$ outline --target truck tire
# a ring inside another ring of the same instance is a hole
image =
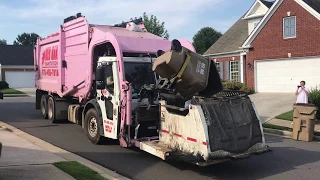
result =
[[[102,138],[103,138],[100,134],[99,118],[95,109],[91,109],[86,112],[84,120],[84,129],[87,137],[90,142],[94,144],[99,144],[102,142]]]
[[[40,103],[40,107],[42,116],[44,119],[48,119],[48,100],[47,102],[48,98],[47,95],[42,95],[41,98]]]
[[[57,121],[55,115],[56,114],[55,111],[56,107],[55,109],[55,102],[54,97],[50,96],[49,96],[47,105],[48,109],[48,118],[51,122],[52,123],[56,123]]]

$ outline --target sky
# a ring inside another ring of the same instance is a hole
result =
[[[89,23],[95,24],[112,25],[130,20],[130,18],[139,17],[145,12],[149,15],[155,15],[161,21],[165,22],[165,27],[168,31],[170,35],[170,39],[177,38],[187,39],[191,42],[194,35],[203,27],[211,27],[223,33],[235,23],[251,6],[255,0],[163,0],[0,0],[1,23],[0,24],[0,39],[6,39],[8,44],[12,44],[18,35],[24,32],[29,33],[36,33],[44,37],[59,30],[59,26],[63,23],[64,18],[75,15],[79,12],[86,17]]]

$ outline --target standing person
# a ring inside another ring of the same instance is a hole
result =
[[[296,91],[295,94],[297,95],[297,99],[296,103],[303,103],[307,104],[308,102],[308,96],[310,92],[310,90],[309,89],[305,87],[305,83],[306,85],[305,81],[301,81],[300,84],[300,86],[298,86]]]

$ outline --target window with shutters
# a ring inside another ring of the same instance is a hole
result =
[[[292,38],[296,38],[296,16],[290,16],[292,17],[287,17],[283,19],[283,35],[284,39]]]
[[[239,61],[230,61],[230,81],[239,81]]]

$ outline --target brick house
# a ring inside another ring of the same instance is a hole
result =
[[[320,0],[277,0],[272,7],[245,42],[241,47],[247,52],[246,63],[253,66],[246,73],[246,85],[253,87],[259,92],[294,92],[297,86],[301,80],[305,80],[307,87],[314,87],[320,83],[320,31]]]
[[[204,54],[204,56],[209,57],[215,61],[217,67],[220,74],[221,78],[225,80],[245,82],[245,77],[244,75],[245,71],[245,67],[244,65],[246,57],[246,52],[240,48],[257,25],[267,12],[272,5],[274,3],[262,0],[256,0],[249,10],[241,17],[224,33],[222,37],[217,40]]]
[[[35,87],[34,65],[33,48],[32,46],[5,45],[0,45],[0,80],[8,83],[11,88],[31,88]]]
[[[297,86],[301,80],[305,80],[309,88],[314,87],[320,83],[320,47],[317,42],[320,42],[320,0],[275,0],[261,18],[252,31],[248,28],[249,35],[237,49],[239,56],[226,56],[222,58],[216,55],[208,55],[217,62],[228,61],[233,67],[228,66],[224,67],[225,74],[230,74],[229,77],[238,70],[240,78],[237,79],[250,87],[254,87],[257,92],[294,92]],[[265,1],[257,0],[248,12],[239,21],[246,19],[246,15],[255,9],[254,5],[267,3]],[[229,80],[235,80],[238,78],[228,78],[228,76],[223,78]],[[250,25],[250,19],[246,22]],[[241,67],[233,68],[237,65]],[[219,46],[214,44],[213,46]]]

